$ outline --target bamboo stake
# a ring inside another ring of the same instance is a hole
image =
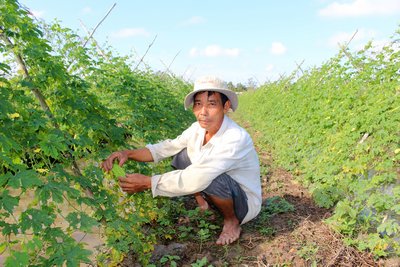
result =
[[[358,32],[358,30],[356,30],[348,42],[344,45],[342,45],[338,44],[341,49],[341,50],[348,58],[350,62],[357,70],[361,72],[363,71],[363,67],[358,64],[355,63],[353,57],[346,51],[349,45],[354,38]]]
[[[82,47],[85,47],[88,42],[93,36],[95,32],[100,25],[107,17],[111,12],[116,5],[116,3],[113,4],[113,5],[106,14],[95,27],[89,35],[88,37],[82,45]],[[73,62],[71,62],[67,69],[69,73],[71,66],[75,63],[75,59]],[[97,42],[96,45],[97,47]],[[100,51],[102,51],[101,49]]]
[[[157,37],[157,35],[156,35],[153,40],[149,45],[145,53],[137,64],[133,71],[133,72],[136,71],[136,70],[140,64],[142,62],[143,62],[144,57],[146,56],[149,50],[154,43]]]
[[[83,47],[85,47],[89,39],[92,38],[93,35],[102,22],[103,22],[110,13],[112,10],[116,5],[116,3],[113,4],[113,5],[106,14],[103,18],[95,27],[89,36],[87,40],[83,43]]]
[[[88,37],[92,40],[98,50],[100,55],[104,58],[108,60],[109,60],[109,59],[101,48],[98,44],[96,40],[95,40],[93,36]],[[82,27],[87,33],[88,34],[90,35],[90,33],[86,26],[85,25],[82,21],[81,19],[80,22],[80,23]]]
[[[170,71],[170,68],[173,63],[179,54],[180,54],[181,50],[179,51],[178,51],[168,66],[166,71],[171,72],[169,73],[173,73]]]

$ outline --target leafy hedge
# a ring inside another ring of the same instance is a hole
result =
[[[278,163],[294,173],[311,191],[317,204],[324,207],[335,207],[334,215],[327,221],[336,229],[347,236],[348,243],[353,244],[362,249],[368,249],[377,256],[400,255],[399,235],[400,229],[400,97],[400,59],[399,32],[390,44],[378,51],[368,44],[360,51],[353,53],[347,49],[343,49],[334,57],[320,67],[312,69],[304,73],[296,80],[292,76],[265,85],[255,91],[244,94],[240,97],[239,113],[261,133],[261,144],[273,151]]]
[[[149,192],[128,197],[121,193],[115,183],[100,170],[97,164],[114,150],[139,146],[178,134],[193,121],[192,115],[183,109],[182,98],[191,88],[190,84],[164,73],[155,73],[150,70],[133,70],[129,57],[116,57],[110,49],[99,54],[95,45],[84,47],[81,38],[71,30],[63,28],[56,22],[51,25],[38,24],[16,1],[6,0],[0,2],[0,118],[0,228],[1,232],[0,253],[9,255],[5,262],[5,266],[75,266],[82,262],[90,263],[89,255],[93,252],[86,250],[81,242],[71,237],[77,231],[88,233],[98,228],[107,245],[97,254],[97,265],[111,265],[120,262],[129,251],[136,251],[141,262],[147,262],[156,238],[154,231],[144,231],[142,226],[164,220],[169,208],[162,198],[153,199]],[[150,173],[161,171],[147,164],[131,163],[125,168],[130,172]],[[169,168],[166,164],[159,168]]]

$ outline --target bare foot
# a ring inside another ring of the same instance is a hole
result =
[[[241,232],[241,228],[238,222],[233,220],[231,221],[224,221],[224,224],[223,229],[217,241],[216,242],[217,245],[225,245],[230,244],[237,240],[239,237]]]
[[[210,207],[209,206],[208,202],[204,199],[200,193],[193,194],[195,195],[196,202],[197,200],[198,205],[202,211],[209,210]]]

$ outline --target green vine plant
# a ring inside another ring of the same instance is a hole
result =
[[[317,204],[323,207],[334,207],[334,214],[327,221],[332,227],[346,236],[346,242],[362,250],[369,251],[377,257],[400,256],[400,179],[399,175],[400,157],[400,84],[399,73],[400,67],[399,30],[387,45],[380,49],[374,48],[371,42],[359,51],[353,53],[346,47],[342,47],[338,54],[319,67],[315,67],[298,77],[295,73],[278,81],[267,83],[257,90],[241,95],[238,113],[249,121],[256,130],[264,134],[260,139],[260,146],[268,148],[276,157],[276,163],[297,175],[297,179],[310,189]]]
[[[170,75],[154,73],[150,70],[139,70],[133,71],[128,57],[115,57],[111,50],[105,50],[106,56],[97,54],[95,47],[83,47],[79,36],[69,29],[62,28],[57,22],[47,24],[34,20],[28,11],[15,0],[3,0],[0,5],[0,58],[0,137],[0,252],[6,266],[77,266],[82,263],[90,265],[111,266],[119,264],[129,252],[135,253],[138,262],[147,263],[157,236],[150,226],[163,218],[167,220],[168,207],[164,199],[153,199],[149,192],[130,196],[120,192],[115,178],[123,173],[104,174],[98,163],[113,151],[122,148],[131,148],[177,134],[193,120],[192,116],[183,110],[181,99],[190,89],[191,85]],[[84,241],[73,237],[78,232],[97,235],[105,243],[96,254],[88,249]],[[167,167],[131,163],[123,167],[128,172],[156,173]]]

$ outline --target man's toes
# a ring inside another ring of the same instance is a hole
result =
[[[216,244],[221,245],[225,245],[230,244],[237,240],[239,237],[240,236],[233,235],[222,233],[219,237],[217,241],[216,240]]]

